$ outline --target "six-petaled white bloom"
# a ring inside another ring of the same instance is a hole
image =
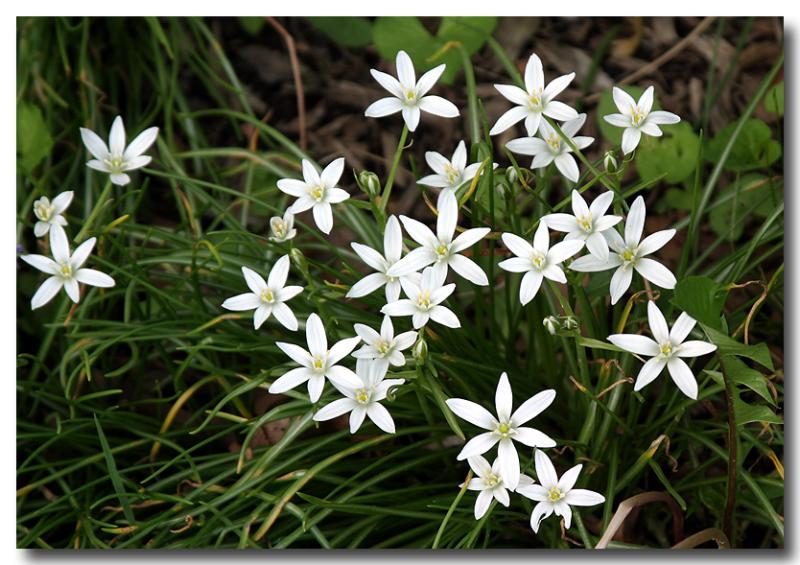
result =
[[[666,367],[673,381],[686,396],[696,400],[698,391],[697,383],[691,368],[680,358],[689,358],[701,356],[717,350],[716,345],[698,340],[685,341],[697,322],[684,311],[678,318],[670,331],[662,313],[654,301],[648,301],[648,319],[651,333],[654,339],[634,334],[615,334],[608,337],[609,341],[621,348],[635,354],[651,357],[641,368],[633,389],[637,392],[653,381]]]
[[[539,127],[540,137],[526,137],[514,139],[505,145],[510,151],[521,154],[535,156],[530,167],[534,169],[547,167],[550,163],[554,162],[558,170],[568,179],[573,182],[577,182],[580,174],[578,166],[572,154],[572,149],[562,138],[557,131],[543,119]],[[594,141],[593,137],[575,135],[586,121],[586,114],[580,114],[575,118],[564,123],[560,127],[564,135],[571,140],[579,150],[584,149]]]
[[[634,268],[643,277],[658,286],[667,289],[673,289],[677,282],[672,272],[659,262],[645,257],[663,247],[676,233],[676,229],[669,229],[656,232],[641,240],[646,214],[644,199],[639,195],[631,206],[625,226],[625,239],[613,228],[604,232],[611,250],[607,260],[603,261],[592,255],[580,257],[571,263],[570,269],[581,272],[596,272],[617,268],[610,282],[611,303],[615,304],[630,287]]]
[[[387,304],[381,309],[381,313],[394,317],[401,316],[412,316],[413,328],[418,329],[427,324],[430,319],[451,328],[460,328],[460,322],[453,312],[441,304],[455,289],[455,283],[445,285],[446,271],[442,270],[435,270],[432,266],[423,270],[419,285],[408,279],[401,279],[402,288],[407,297]]]
[[[475,402],[458,398],[446,399],[447,406],[459,417],[479,427],[489,431],[480,434],[468,441],[456,458],[460,461],[473,456],[483,454],[499,442],[498,455],[503,478],[507,487],[512,490],[517,488],[520,476],[519,458],[513,440],[531,447],[554,447],[557,443],[541,431],[523,425],[545,410],[555,400],[556,392],[550,389],[538,393],[524,402],[517,410],[512,413],[512,392],[506,373],[503,372],[498,383],[495,398],[497,417],[492,416],[490,412]]]
[[[488,279],[482,269],[472,260],[459,253],[472,246],[489,233],[490,228],[475,228],[466,230],[454,239],[458,215],[458,204],[456,196],[450,191],[442,192],[439,203],[436,234],[422,223],[406,216],[400,217],[407,232],[420,246],[410,252],[387,271],[389,276],[403,276],[433,264],[433,270],[446,276],[449,267],[472,283],[483,286],[488,285]]]
[[[467,486],[468,490],[480,491],[476,499],[474,510],[475,519],[478,520],[485,515],[493,498],[507,508],[511,502],[508,492],[509,488],[504,481],[499,458],[495,460],[491,466],[482,455],[476,455],[468,458],[468,463],[476,476],[471,479]],[[527,475],[521,474],[519,478],[517,489],[534,484],[533,479]]]
[[[53,224],[50,229],[49,241],[52,258],[36,254],[19,256],[22,260],[39,270],[51,276],[43,282],[32,298],[31,308],[36,309],[48,303],[57,293],[63,287],[69,297],[74,303],[78,303],[80,298],[79,282],[87,285],[106,288],[115,286],[113,278],[97,270],[84,268],[82,266],[88,258],[97,240],[93,237],[80,244],[71,255],[65,230],[59,224]]]
[[[315,402],[321,397],[326,377],[334,383],[338,382],[346,385],[349,377],[356,378],[352,370],[336,364],[350,353],[362,339],[357,336],[340,340],[329,349],[324,327],[320,318],[316,313],[312,313],[307,319],[306,328],[308,351],[299,346],[283,342],[276,342],[276,345],[294,361],[301,365],[301,367],[290,370],[276,380],[269,388],[269,392],[275,394],[282,393],[308,381],[308,391],[311,402]]]
[[[366,344],[353,353],[353,357],[360,359],[372,359],[398,367],[405,365],[405,357],[402,351],[411,347],[417,339],[417,331],[408,331],[395,336],[393,324],[390,316],[385,316],[381,325],[380,334],[368,326],[358,323],[354,325],[354,329]]]
[[[81,137],[86,148],[96,158],[87,162],[87,166],[96,170],[109,173],[111,182],[117,185],[124,186],[130,182],[130,177],[125,173],[145,166],[152,160],[150,156],[142,155],[155,141],[159,131],[158,127],[151,127],[143,131],[126,147],[126,135],[123,121],[121,116],[117,116],[112,124],[109,135],[109,146],[94,132],[86,128],[80,128]]]
[[[427,95],[446,68],[446,64],[441,64],[426,72],[417,81],[413,64],[407,53],[401,50],[397,53],[396,60],[397,79],[390,75],[374,69],[370,71],[373,78],[393,96],[380,99],[370,105],[365,112],[366,117],[383,117],[394,113],[401,112],[409,131],[414,132],[418,125],[421,111],[448,118],[458,117],[459,109],[451,102],[439,96]]]
[[[578,191],[572,190],[572,203],[573,215],[561,213],[548,214],[542,218],[552,230],[567,232],[565,240],[579,240],[585,242],[587,248],[592,255],[603,261],[608,260],[609,248],[604,232],[621,221],[623,217],[612,215],[605,215],[613,200],[613,191],[608,191],[599,196],[592,202],[591,206],[587,206],[586,202]]]
[[[385,379],[387,367],[385,363],[381,363],[373,360],[359,359],[357,363],[355,376],[331,381],[344,398],[336,400],[326,405],[315,414],[313,419],[317,421],[326,421],[350,412],[349,424],[351,434],[355,433],[360,427],[367,416],[385,433],[395,433],[395,424],[389,412],[380,402],[385,399],[390,388],[404,384],[405,379]]]
[[[34,233],[37,238],[45,236],[49,232],[52,225],[66,226],[68,223],[62,215],[70,205],[74,195],[73,191],[67,191],[61,193],[51,201],[44,196],[36,200],[33,205],[33,211],[37,221],[34,226]]]
[[[418,183],[427,186],[443,189],[442,194],[446,191],[454,190],[474,178],[480,168],[481,163],[474,163],[467,166],[467,150],[463,139],[457,146],[450,160],[438,152],[428,150],[425,154],[426,161],[435,174],[428,175],[419,179]],[[497,168],[497,163],[493,163],[493,168]]]
[[[282,217],[272,217],[269,222],[271,233],[270,240],[276,242],[284,242],[292,239],[296,236],[297,231],[294,227],[294,215],[287,210]]]
[[[542,218],[534,235],[532,245],[522,238],[511,233],[504,233],[502,237],[503,243],[517,256],[498,263],[499,267],[510,272],[525,273],[520,286],[520,299],[522,306],[527,304],[536,296],[544,277],[563,284],[567,282],[566,276],[559,264],[579,251],[583,246],[583,242],[578,240],[565,240],[550,247],[550,241],[547,223]]]
[[[674,124],[680,122],[680,117],[673,113],[665,111],[651,111],[654,99],[654,86],[649,86],[637,102],[626,92],[615,86],[612,91],[613,99],[620,113],[603,116],[605,121],[615,126],[625,128],[623,132],[621,147],[624,154],[632,152],[639,144],[642,133],[652,136],[661,136],[662,132],[658,124]]]
[[[337,158],[324,168],[320,175],[312,163],[305,159],[302,160],[303,181],[288,178],[279,180],[276,185],[282,192],[298,198],[286,211],[295,214],[300,213],[313,208],[313,217],[318,228],[325,234],[329,234],[333,226],[333,220],[331,204],[341,203],[349,198],[349,194],[344,190],[336,186],[343,172],[345,162],[344,158]]]
[[[253,321],[255,330],[259,328],[272,314],[285,327],[293,332],[298,329],[298,323],[296,317],[285,302],[302,292],[303,287],[297,286],[285,286],[287,280],[290,264],[290,259],[288,255],[283,255],[274,265],[270,272],[266,282],[259,274],[245,266],[241,267],[246,283],[252,292],[242,294],[226,299],[221,306],[227,310],[238,311],[255,310]]]
[[[543,69],[541,61],[536,54],[532,54],[527,63],[524,76],[525,90],[515,85],[506,85],[494,84],[495,88],[507,99],[517,105],[509,110],[500,117],[490,131],[490,135],[495,135],[501,133],[520,121],[524,119],[527,132],[529,136],[533,136],[544,122],[542,114],[557,120],[565,121],[574,119],[579,115],[574,109],[561,102],[554,100],[569,84],[575,76],[574,72],[558,77],[545,86]]]
[[[539,503],[533,508],[530,525],[534,532],[538,532],[540,522],[554,513],[564,518],[564,526],[568,529],[571,525],[572,511],[570,506],[592,506],[603,503],[606,499],[603,495],[590,490],[573,488],[581,471],[582,463],[569,469],[559,478],[552,463],[546,454],[537,449],[535,453],[535,464],[537,479],[540,484],[522,485],[515,491]]]
[[[378,271],[368,275],[353,285],[346,295],[349,299],[365,296],[385,285],[385,293],[387,302],[393,302],[398,300],[400,296],[402,278],[409,278],[414,284],[419,284],[420,277],[418,273],[412,272],[402,276],[388,276],[388,270],[401,259],[403,242],[400,224],[395,216],[390,216],[387,221],[384,233],[384,255],[363,244],[352,242],[351,247],[367,265]]]

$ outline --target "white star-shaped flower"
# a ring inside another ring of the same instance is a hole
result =
[[[345,386],[349,380],[357,378],[351,369],[336,364],[351,353],[362,338],[356,336],[340,340],[328,349],[326,336],[324,327],[320,318],[316,313],[312,313],[307,319],[306,328],[308,351],[299,346],[283,342],[276,342],[276,345],[294,361],[301,365],[301,367],[290,370],[277,379],[269,388],[269,392],[273,394],[282,393],[308,381],[308,391],[311,402],[315,402],[321,397],[326,377],[333,383],[339,383]]]
[[[537,479],[541,484],[532,484],[519,487],[516,492],[530,499],[538,502],[532,512],[530,525],[533,531],[537,533],[542,520],[554,513],[564,518],[564,526],[568,529],[571,525],[572,511],[570,506],[592,506],[603,503],[606,499],[603,495],[590,490],[573,488],[583,467],[581,463],[569,469],[559,478],[551,461],[543,452],[537,449],[535,453],[535,464]]]
[[[373,249],[363,244],[352,242],[351,247],[366,264],[377,271],[366,276],[351,287],[346,296],[350,298],[356,298],[365,296],[385,285],[385,293],[387,302],[393,302],[399,300],[401,289],[401,279],[408,278],[418,286],[420,279],[419,273],[413,272],[400,276],[388,276],[388,270],[401,259],[402,251],[402,233],[399,221],[395,216],[390,216],[387,221],[384,233],[384,255]]]
[[[294,227],[294,215],[287,210],[282,217],[272,217],[269,222],[271,234],[270,240],[278,243],[287,241],[292,239],[296,236],[297,231]]]
[[[673,381],[688,398],[696,399],[698,391],[697,382],[691,369],[682,358],[698,357],[712,352],[717,349],[716,345],[698,340],[685,341],[697,322],[685,312],[680,315],[670,331],[662,313],[654,301],[648,301],[648,319],[651,333],[655,339],[635,334],[615,334],[608,337],[609,341],[621,348],[635,354],[651,357],[641,368],[633,389],[637,392],[653,381],[666,367]]]
[[[360,428],[366,416],[382,430],[387,433],[395,433],[395,424],[389,412],[380,402],[385,399],[390,388],[401,385],[406,381],[402,379],[385,379],[387,366],[383,363],[365,359],[358,359],[356,369],[354,381],[350,378],[332,381],[337,390],[346,397],[334,401],[320,409],[312,418],[317,421],[326,421],[350,412],[349,422],[351,435]]]
[[[303,286],[285,286],[287,280],[290,264],[290,259],[288,255],[283,255],[274,265],[270,272],[266,282],[259,274],[245,266],[241,267],[246,283],[252,292],[242,294],[226,299],[221,306],[227,310],[238,311],[255,310],[253,321],[255,330],[259,328],[272,314],[285,327],[292,331],[296,331],[298,327],[297,319],[285,302],[302,292]]]
[[[622,220],[622,216],[605,215],[613,200],[614,195],[613,191],[608,191],[597,197],[589,207],[578,191],[572,190],[572,203],[573,215],[561,213],[548,214],[542,218],[552,230],[567,232],[565,240],[578,240],[584,242],[590,253],[599,260],[604,261],[608,259],[609,249],[604,233]]]
[[[516,257],[501,261],[498,266],[503,269],[510,272],[525,273],[520,286],[520,299],[522,306],[527,304],[536,296],[544,277],[563,284],[567,282],[563,269],[558,265],[579,251],[583,246],[583,242],[576,240],[565,240],[551,247],[547,223],[542,218],[534,235],[533,246],[522,238],[512,233],[503,233],[502,238],[503,242]]]
[[[99,271],[81,267],[89,257],[97,239],[93,237],[84,242],[75,249],[74,253],[70,254],[69,243],[64,229],[59,224],[53,224],[50,229],[49,241],[53,259],[42,255],[35,254],[19,256],[21,259],[35,268],[51,276],[43,282],[32,298],[31,308],[36,309],[48,303],[57,293],[63,287],[69,297],[74,303],[79,303],[80,293],[79,283],[105,288],[112,287],[116,284],[113,278]]]
[[[643,277],[661,288],[670,289],[674,288],[677,282],[672,272],[660,263],[646,256],[662,248],[676,233],[676,229],[660,230],[641,240],[646,214],[644,200],[640,195],[631,206],[625,226],[625,236],[624,240],[616,230],[612,229],[603,232],[611,249],[607,260],[603,261],[592,255],[583,256],[573,261],[568,268],[581,272],[597,272],[617,268],[610,282],[611,303],[615,304],[629,288],[632,281],[633,269]]]
[[[109,135],[109,146],[94,132],[86,128],[80,128],[81,137],[86,148],[96,158],[87,162],[87,166],[96,170],[109,173],[111,182],[116,185],[125,186],[131,181],[126,172],[146,166],[152,158],[143,154],[155,141],[159,131],[158,127],[151,127],[143,131],[126,147],[126,134],[122,117],[118,115],[112,124]]]
[[[484,286],[488,285],[488,280],[483,270],[472,260],[459,253],[472,246],[489,233],[490,228],[475,228],[466,230],[454,239],[458,216],[458,200],[452,192],[447,191],[440,194],[436,234],[422,223],[406,216],[400,218],[407,232],[420,246],[410,252],[386,271],[389,276],[403,276],[421,269],[432,264],[435,271],[444,273],[445,278],[449,267],[474,284]]]
[[[498,453],[502,474],[508,489],[515,490],[519,484],[520,472],[519,458],[513,442],[517,441],[530,447],[555,447],[557,443],[541,431],[523,425],[538,415],[552,403],[557,393],[552,388],[538,393],[524,402],[517,410],[512,413],[512,392],[506,373],[503,372],[498,383],[495,398],[497,417],[475,402],[458,398],[446,399],[447,406],[459,417],[479,427],[489,431],[480,434],[468,441],[457,456],[457,460],[463,460],[486,452],[499,442]]]
[[[504,506],[509,507],[510,499],[500,466],[500,459],[496,459],[491,466],[481,454],[468,458],[469,465],[476,476],[467,484],[467,490],[480,491],[476,499],[474,510],[475,519],[479,521],[486,513],[493,498]],[[527,475],[521,474],[519,478],[517,489],[534,483],[533,479]]]
[[[463,139],[458,144],[450,160],[438,152],[428,150],[425,154],[426,161],[434,173],[421,178],[417,182],[423,185],[443,189],[440,195],[447,191],[453,191],[474,178],[480,168],[481,163],[474,163],[467,166],[467,149]],[[493,163],[493,168],[498,167],[497,163]]]
[[[639,145],[642,133],[652,136],[661,136],[663,132],[657,125],[662,124],[674,124],[680,122],[680,117],[673,113],[665,111],[651,111],[654,99],[654,87],[649,85],[637,103],[627,92],[615,86],[612,91],[613,99],[620,113],[603,116],[605,121],[615,126],[625,128],[623,133],[621,147],[625,155],[631,152]]]
[[[47,235],[52,225],[66,226],[68,222],[62,215],[70,205],[74,195],[73,191],[67,191],[61,193],[54,198],[52,202],[44,196],[36,200],[33,205],[33,211],[37,221],[34,226],[34,233],[37,238]]]
[[[579,115],[574,109],[561,102],[553,99],[564,90],[575,77],[575,72],[558,77],[545,86],[545,80],[541,61],[536,54],[532,54],[527,63],[524,76],[525,90],[515,85],[504,85],[494,84],[495,88],[507,99],[517,105],[509,110],[500,117],[490,131],[490,135],[495,135],[501,133],[520,121],[524,119],[527,132],[529,136],[535,135],[541,124],[546,123],[542,118],[542,114],[560,121],[565,121],[574,119]]]
[[[580,175],[578,166],[572,154],[572,149],[562,138],[551,125],[543,119],[539,127],[540,137],[525,137],[512,140],[506,144],[507,149],[515,153],[534,156],[531,167],[532,169],[543,168],[554,162],[557,168],[565,178],[577,183]],[[564,135],[570,139],[579,150],[587,147],[594,141],[593,137],[575,135],[584,124],[586,120],[586,114],[580,114],[575,118],[564,123],[560,127]]]
[[[300,213],[313,208],[313,217],[318,228],[325,234],[329,234],[333,226],[333,219],[331,205],[343,202],[349,198],[349,194],[344,190],[336,186],[343,172],[345,162],[344,158],[337,158],[324,168],[321,175],[310,161],[303,159],[302,164],[303,181],[288,178],[279,180],[276,185],[281,191],[298,198],[286,211],[295,214]]]
[[[402,351],[411,347],[417,339],[417,331],[408,331],[395,336],[393,324],[390,316],[385,316],[381,325],[380,334],[367,325],[356,323],[353,328],[365,343],[361,348],[353,353],[353,357],[360,359],[374,359],[397,367],[405,365],[405,357]]]
[[[391,316],[412,316],[412,322],[414,329],[418,329],[427,324],[430,319],[451,328],[461,327],[460,322],[453,312],[441,304],[455,289],[455,283],[444,285],[446,275],[445,271],[428,267],[423,271],[419,285],[406,278],[401,280],[403,290],[407,297],[387,304],[381,309],[381,313]]]
[[[417,81],[413,64],[407,53],[401,50],[397,53],[396,60],[397,79],[390,75],[374,69],[370,71],[375,80],[393,96],[377,100],[365,110],[365,117],[382,117],[396,113],[401,112],[409,131],[414,132],[419,122],[421,111],[448,118],[458,117],[459,109],[451,102],[439,96],[427,95],[445,69],[446,65],[442,64],[426,72]]]

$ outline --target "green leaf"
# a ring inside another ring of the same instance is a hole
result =
[[[782,154],[781,144],[772,138],[772,133],[768,125],[756,118],[750,118],[744,125],[732,148],[724,166],[726,170],[742,172],[767,167],[776,161]],[[710,162],[717,163],[721,157],[727,143],[736,127],[737,123],[731,123],[718,133],[708,144],[705,155]]]
[[[587,348],[611,351],[618,352],[626,352],[626,351],[611,343],[598,340],[591,338],[584,337],[578,336],[577,340],[580,345]]]
[[[30,103],[20,102],[17,107],[17,159],[18,165],[25,173],[30,174],[33,170],[50,152],[53,145],[53,141],[39,107]]]
[[[718,283],[707,277],[699,276],[690,276],[680,281],[675,288],[673,297],[671,301],[675,307],[685,312],[699,322],[717,329],[720,329],[720,317],[726,298],[726,293]]]
[[[767,217],[774,211],[775,207],[783,202],[782,184],[758,173],[750,173],[727,186],[724,192],[734,192],[731,198],[725,200],[710,211],[709,222],[712,229],[720,236],[732,241],[739,240],[745,228],[747,217],[752,214],[762,217]]]
[[[764,106],[767,111],[783,117],[784,111],[784,82],[781,81],[769,89],[765,95],[764,100]]]
[[[769,369],[770,371],[774,371],[774,366],[768,348],[765,343],[761,343],[754,345],[746,345],[735,340],[721,332],[701,322],[701,326],[710,341],[718,346],[720,355],[734,355],[750,359]]]
[[[437,49],[441,49],[446,43],[453,41],[460,43],[469,56],[476,53],[484,44],[497,25],[497,18],[492,16],[486,17],[474,17],[448,16],[443,18],[437,33],[436,38],[438,45]],[[434,61],[435,64],[445,63],[447,66],[441,78],[442,84],[452,84],[455,77],[462,67],[462,59],[458,49],[450,49]]]
[[[257,35],[264,26],[266,22],[264,17],[250,16],[246,17],[238,17],[241,26],[248,34],[253,35]]]
[[[122,507],[125,518],[130,525],[135,524],[135,518],[130,506],[121,475],[120,475],[111,449],[96,414],[93,415],[100,444],[106,464],[106,468],[113,487]]]
[[[372,27],[372,33],[373,41],[381,57],[389,61],[394,62],[398,51],[405,50],[409,55],[414,63],[417,74],[434,66],[433,64],[427,63],[426,59],[436,51],[437,46],[433,37],[416,17],[405,17],[383,16],[377,18]]]
[[[306,19],[316,28],[340,45],[348,47],[359,47],[367,45],[372,42],[372,23],[364,17],[357,17],[348,16],[344,17],[307,17]]]
[[[783,424],[782,418],[773,412],[769,407],[762,405],[755,405],[749,404],[738,398],[734,398],[734,408],[737,427],[754,422],[762,422],[781,425]]]
[[[665,173],[664,181],[671,183],[679,183],[690,177],[695,172],[700,140],[686,121],[681,123],[663,129],[664,135],[658,138],[644,135],[642,140],[636,152],[636,168],[642,181],[649,182]]]
[[[624,129],[610,124],[603,119],[603,116],[610,114],[619,113],[619,110],[614,102],[612,92],[613,91],[609,90],[604,92],[598,105],[596,115],[599,128],[602,136],[612,144],[618,146],[621,144],[622,134]],[[637,86],[622,86],[620,88],[632,96],[637,101],[645,90]],[[653,109],[659,109],[660,107],[654,103]]]
[[[734,356],[726,355],[722,355],[721,361],[728,377],[733,382],[742,385],[750,389],[757,394],[770,403],[775,405],[775,401],[770,393],[766,383],[766,377],[761,373],[751,368]]]
[[[670,208],[689,211],[693,210],[693,195],[687,190],[675,187],[670,187],[665,194],[665,202]]]

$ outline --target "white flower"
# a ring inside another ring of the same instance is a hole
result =
[[[400,111],[409,131],[414,132],[420,120],[420,110],[436,115],[449,118],[458,117],[459,109],[451,102],[439,96],[426,95],[434,85],[444,71],[446,66],[442,64],[426,72],[417,81],[412,61],[406,52],[401,50],[397,53],[396,60],[398,79],[372,68],[370,72],[377,82],[393,96],[377,100],[365,110],[365,117],[383,117]]]
[[[552,100],[568,86],[575,76],[574,72],[558,77],[545,86],[543,69],[541,61],[536,54],[532,54],[527,63],[524,76],[525,90],[515,85],[504,85],[494,84],[495,88],[508,100],[518,105],[510,109],[500,117],[490,131],[490,135],[496,135],[506,130],[524,118],[528,136],[533,136],[544,122],[542,114],[561,121],[571,120],[577,117],[577,112],[566,104]]]
[[[641,368],[633,389],[637,392],[653,381],[666,367],[673,381],[684,394],[693,399],[697,398],[698,389],[696,380],[690,368],[681,358],[689,358],[701,356],[716,350],[716,345],[698,340],[684,341],[696,324],[694,319],[684,312],[678,318],[670,331],[662,313],[654,301],[648,301],[648,319],[651,333],[655,339],[633,334],[615,334],[608,337],[609,341],[621,348],[635,354],[651,357]]]
[[[573,215],[561,213],[548,214],[542,218],[552,230],[567,232],[565,240],[579,240],[585,242],[587,248],[592,255],[603,261],[608,260],[609,250],[604,233],[622,220],[622,217],[613,215],[605,215],[613,200],[614,195],[612,191],[608,191],[598,197],[592,202],[591,206],[587,206],[586,202],[578,191],[572,190],[572,205]]]
[[[283,393],[307,381],[310,400],[315,403],[321,396],[326,377],[333,383],[345,384],[356,377],[352,370],[337,364],[340,360],[349,355],[362,338],[357,336],[341,340],[328,349],[326,336],[324,327],[320,318],[316,313],[312,313],[307,319],[306,328],[308,351],[296,345],[277,341],[276,345],[294,361],[301,365],[301,367],[290,370],[277,379],[269,388],[269,392],[273,394]]]
[[[557,331],[561,327],[557,318],[551,315],[544,318],[542,323],[543,325],[551,335],[556,335]]]
[[[670,270],[657,261],[644,257],[663,247],[676,233],[675,229],[664,230],[653,233],[640,242],[646,216],[644,200],[640,195],[631,206],[625,226],[625,236],[624,240],[615,229],[605,231],[604,234],[612,251],[604,262],[592,255],[583,256],[572,262],[569,268],[581,272],[596,272],[616,268],[610,283],[611,303],[615,304],[630,287],[634,268],[643,277],[658,286],[667,289],[673,289],[677,282]]]
[[[292,239],[296,236],[297,231],[294,227],[294,216],[288,209],[284,214],[282,218],[276,216],[271,218],[269,223],[271,232],[272,234],[269,239],[275,242],[284,242]]]
[[[486,513],[493,498],[507,508],[510,503],[508,488],[504,481],[499,458],[490,466],[487,460],[479,454],[468,458],[468,462],[476,476],[470,480],[467,486],[468,490],[480,491],[475,503],[474,514],[476,520],[482,518]],[[518,488],[534,484],[533,478],[523,474],[519,476]]]
[[[654,97],[654,86],[649,86],[637,102],[625,91],[617,87],[613,88],[612,93],[615,104],[621,113],[613,114],[604,116],[605,121],[615,126],[625,128],[623,133],[621,147],[624,154],[630,153],[638,146],[642,133],[652,136],[661,136],[662,132],[658,124],[674,124],[680,122],[680,117],[673,113],[665,111],[651,111]]]
[[[363,324],[355,324],[354,329],[366,344],[353,353],[353,357],[360,359],[375,359],[397,367],[405,365],[405,357],[401,351],[409,348],[416,342],[417,332],[413,331],[408,331],[395,336],[393,324],[390,316],[385,316],[382,322],[380,333]]]
[[[367,265],[378,271],[368,275],[353,285],[346,295],[349,299],[365,296],[385,285],[385,293],[387,302],[393,302],[399,300],[401,288],[401,279],[408,278],[418,286],[420,278],[418,273],[412,272],[402,276],[389,276],[387,272],[393,265],[399,261],[402,254],[402,233],[399,222],[395,216],[390,216],[387,221],[384,233],[384,255],[363,244],[352,242],[351,247]]]
[[[546,409],[553,401],[556,395],[555,390],[549,389],[538,393],[524,402],[517,410],[512,413],[512,392],[506,373],[503,372],[498,383],[495,398],[497,417],[475,402],[458,398],[446,399],[447,406],[459,417],[479,427],[490,431],[480,434],[468,441],[456,458],[460,461],[473,456],[483,454],[499,442],[498,453],[502,475],[508,488],[513,490],[518,487],[520,476],[520,468],[518,455],[513,443],[514,439],[529,447],[554,447],[557,443],[545,434],[533,428],[522,426]]]
[[[482,269],[472,260],[458,253],[475,244],[490,232],[490,228],[475,228],[466,230],[453,240],[456,229],[458,213],[458,200],[452,192],[446,191],[440,195],[436,235],[421,222],[405,216],[400,217],[407,232],[421,246],[409,252],[405,257],[388,269],[387,274],[391,276],[403,276],[432,264],[435,271],[447,275],[448,267],[452,267],[454,271],[474,284],[484,286],[488,285],[488,279]]]
[[[93,286],[106,288],[115,286],[113,278],[97,270],[84,268],[82,266],[89,256],[97,239],[93,237],[84,242],[75,249],[74,253],[70,254],[69,244],[64,230],[59,224],[53,224],[50,229],[49,241],[53,259],[45,256],[36,254],[19,256],[22,260],[39,270],[51,276],[44,281],[32,298],[31,308],[36,309],[48,303],[57,293],[63,287],[69,297],[74,303],[78,303],[80,298],[79,282]]]
[[[504,233],[502,237],[503,243],[517,256],[500,262],[498,266],[507,271],[512,272],[525,273],[520,286],[520,299],[522,306],[527,304],[536,296],[544,277],[563,284],[568,281],[559,264],[579,251],[583,246],[583,242],[576,240],[566,240],[556,244],[551,249],[548,228],[548,224],[542,218],[534,235],[533,246],[522,238],[511,233]]]
[[[538,129],[541,137],[526,137],[514,139],[507,143],[506,147],[512,152],[535,156],[530,167],[534,169],[547,167],[550,163],[555,162],[556,167],[565,177],[573,182],[577,182],[579,178],[579,168],[574,158],[571,154],[572,148],[566,143],[555,129],[543,119]],[[575,135],[586,121],[586,114],[582,114],[564,123],[560,127],[564,135],[571,140],[578,149],[584,149],[594,141],[593,137]]]
[[[418,329],[427,324],[430,319],[451,328],[461,327],[460,322],[453,312],[441,304],[455,289],[455,283],[444,285],[446,275],[445,271],[428,267],[423,271],[419,285],[408,279],[402,279],[401,284],[404,292],[408,298],[395,301],[387,304],[381,309],[381,313],[391,316],[412,316],[413,328]]]
[[[289,255],[283,255],[274,265],[270,272],[266,281],[256,272],[244,266],[241,269],[247,284],[252,292],[242,294],[226,299],[221,306],[226,309],[234,311],[243,311],[255,309],[253,321],[256,330],[273,314],[283,326],[292,331],[296,331],[298,327],[297,319],[285,302],[302,292],[303,287],[297,286],[285,286],[289,270],[290,260]]]
[[[331,382],[346,397],[334,401],[326,405],[315,414],[313,419],[317,421],[326,421],[350,412],[349,424],[352,435],[360,428],[366,416],[370,418],[380,429],[387,433],[395,433],[395,424],[389,412],[380,402],[385,399],[390,388],[404,384],[405,379],[385,379],[387,365],[382,363],[365,359],[358,359],[354,379],[349,378]]]
[[[150,156],[142,155],[156,140],[159,129],[155,127],[151,127],[143,131],[126,147],[126,135],[123,121],[121,116],[117,116],[112,124],[109,135],[109,146],[94,132],[86,128],[80,128],[81,137],[86,148],[96,158],[87,162],[87,166],[96,170],[109,173],[111,182],[117,185],[124,186],[130,182],[130,177],[124,172],[134,170],[146,166],[151,160]]]
[[[590,490],[573,488],[583,465],[579,464],[568,470],[559,478],[551,461],[543,452],[537,449],[535,453],[535,464],[537,479],[541,484],[533,484],[519,487],[516,492],[530,499],[538,502],[532,512],[530,525],[534,532],[538,532],[541,521],[548,517],[553,513],[564,518],[564,526],[568,529],[571,525],[572,511],[570,506],[592,506],[603,503],[606,499],[603,495]]]
[[[44,196],[36,200],[33,205],[33,211],[35,216],[38,220],[34,226],[34,233],[37,238],[42,237],[48,233],[52,225],[66,226],[68,223],[62,215],[70,205],[74,195],[73,191],[67,191],[61,193],[54,198],[52,202]]]
[[[286,211],[295,214],[312,209],[315,222],[318,228],[325,234],[329,234],[333,226],[333,219],[331,205],[345,201],[349,198],[349,194],[344,190],[336,186],[344,170],[345,158],[338,158],[325,167],[320,175],[312,163],[305,159],[302,160],[302,169],[304,181],[293,179],[280,179],[277,183],[278,188],[285,193],[298,198]]]
[[[428,175],[418,180],[419,184],[443,189],[443,191],[454,190],[475,177],[482,163],[474,163],[467,166],[467,150],[463,139],[457,146],[450,161],[440,153],[433,151],[426,151],[425,156],[426,161],[435,174]],[[493,168],[497,168],[497,163],[493,163]]]

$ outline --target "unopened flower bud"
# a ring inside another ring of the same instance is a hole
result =
[[[507,181],[512,184],[514,183],[518,180],[518,176],[515,168],[513,167],[508,167],[505,174],[506,176]]]
[[[300,270],[307,279],[309,275],[307,262],[303,253],[297,248],[291,248],[290,255],[292,262],[298,270]]]
[[[614,155],[614,151],[607,151],[604,156],[603,162],[605,170],[610,173],[615,173],[618,169],[618,163]]]
[[[371,198],[377,196],[380,192],[381,187],[379,178],[376,174],[370,171],[362,171],[358,176],[358,183],[361,189]]]
[[[574,316],[568,316],[563,319],[562,326],[565,330],[573,330],[579,328],[579,322]]]
[[[424,338],[420,337],[413,347],[412,352],[412,357],[416,360],[418,364],[423,364],[427,357],[428,353],[428,349],[427,344]]]
[[[557,318],[551,315],[544,318],[542,323],[543,325],[551,335],[555,335],[560,326]]]

